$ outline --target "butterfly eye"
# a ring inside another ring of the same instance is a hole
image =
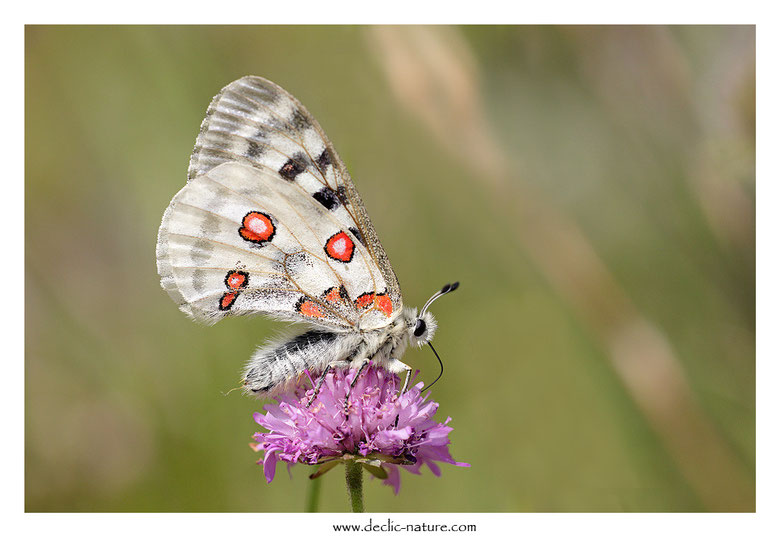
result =
[[[426,330],[426,323],[421,319],[417,319],[416,321],[416,325],[414,330],[413,333],[415,337],[420,337]]]

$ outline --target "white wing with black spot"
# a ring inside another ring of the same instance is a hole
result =
[[[341,224],[343,230],[362,244],[382,278],[374,281],[377,287],[364,290],[360,294],[386,295],[390,300],[393,314],[402,311],[402,298],[398,281],[347,170],[318,123],[298,100],[276,84],[260,77],[248,76],[233,82],[224,88],[213,100],[207,111],[190,162],[188,182],[226,162],[242,163],[263,172],[276,175],[300,188],[300,195],[309,197]],[[350,296],[353,301],[359,298]]]
[[[175,196],[164,215],[158,238],[157,259],[162,286],[188,315],[203,321],[215,322],[225,316],[264,313],[285,320],[304,321],[337,329],[382,327],[390,322],[393,312],[389,297],[379,292],[363,299],[366,290],[385,289],[387,285],[366,248],[332,215],[296,184],[272,172],[228,161],[194,178]]]

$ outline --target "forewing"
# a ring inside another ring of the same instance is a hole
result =
[[[212,101],[202,125],[190,163],[188,177],[190,181],[226,162],[242,163],[264,172],[275,174],[299,187],[302,195],[307,196],[341,224],[342,228],[361,243],[382,278],[374,281],[376,287],[360,291],[365,296],[388,297],[394,314],[402,309],[402,299],[398,281],[368,216],[361,199],[343,163],[317,122],[297,99],[275,84],[260,77],[249,76],[235,81],[224,88]],[[377,307],[373,302],[369,309]]]
[[[269,170],[232,162],[227,162],[191,179],[174,198],[165,213],[159,234],[157,256],[162,285],[184,312],[199,320],[215,322],[225,316],[264,313],[286,320],[306,321],[335,328],[378,326],[386,325],[393,312],[389,299],[375,298],[370,306],[359,300],[365,289],[378,289],[384,287],[383,277],[366,248],[325,208],[303,192],[301,186]]]

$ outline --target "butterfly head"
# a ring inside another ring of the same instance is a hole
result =
[[[442,296],[453,291],[458,288],[460,283],[456,282],[452,284],[446,284],[442,289],[437,291],[425,304],[419,313],[414,311],[411,312],[410,319],[408,324],[410,341],[417,346],[421,346],[430,342],[433,337],[437,327],[436,321],[432,314],[426,310],[437,299]]]
[[[430,342],[433,337],[437,327],[437,323],[433,315],[429,312],[418,314],[416,310],[412,310],[408,325],[410,342],[419,347]]]

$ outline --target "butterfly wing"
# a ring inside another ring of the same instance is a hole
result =
[[[403,307],[398,281],[355,187],[346,168],[318,123],[298,100],[276,84],[260,77],[248,76],[229,84],[213,99],[202,125],[190,163],[188,178],[193,178],[224,162],[242,162],[254,167],[274,171],[297,184],[348,228],[354,228],[353,233],[364,245],[382,274],[395,311]],[[384,290],[366,290],[380,292]]]
[[[287,320],[307,321],[336,328],[374,328],[384,326],[401,310],[402,302],[397,280],[345,167],[318,125],[298,101],[276,85],[258,77],[246,77],[230,84],[214,99],[203,122],[191,160],[187,185],[175,196],[163,218],[158,241],[158,266],[163,286],[186,313],[201,321],[214,322],[227,315],[263,313]]]

